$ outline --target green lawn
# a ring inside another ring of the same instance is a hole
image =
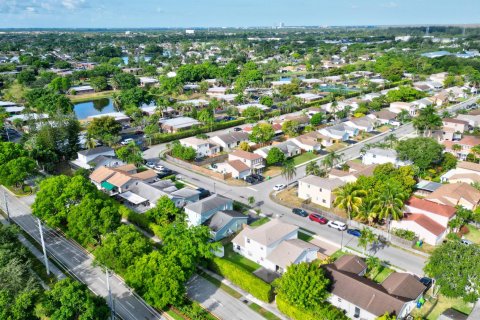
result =
[[[339,258],[344,255],[349,254],[341,250],[337,250],[337,251],[333,253],[330,257],[331,259],[335,260]]]
[[[480,244],[480,230],[475,227],[472,225],[468,225],[469,233],[465,235],[465,238],[477,244]]]
[[[234,252],[232,243],[228,243],[230,244],[225,245],[225,254],[224,259],[226,259],[238,265],[246,270],[250,272],[254,272],[256,270],[260,268],[260,265]]]
[[[472,310],[472,306],[465,302],[460,298],[448,298],[441,295],[438,296],[438,299],[435,299],[427,295],[426,296],[426,301],[424,305],[419,309],[413,309],[412,315],[419,318],[430,320],[436,320],[447,308],[452,308],[465,314],[469,314]]]
[[[270,320],[279,320],[279,318],[275,315],[269,311],[254,303],[249,304],[249,306],[250,308],[264,317],[265,319]]]
[[[271,220],[267,217],[263,217],[259,219],[250,224],[250,226],[255,227],[261,226],[262,225],[266,223]]]
[[[378,269],[372,270],[371,275],[372,276],[373,276],[372,280],[378,283],[382,283],[390,274],[394,272],[393,270],[387,267],[382,266]]]
[[[302,164],[313,159],[317,158],[319,157],[315,154],[310,152],[306,152],[293,158],[294,164],[297,165]]]
[[[172,310],[167,310],[166,312],[172,319],[177,320],[183,320],[186,319],[182,317]]]
[[[310,235],[302,232],[298,232],[298,238],[304,241],[308,242],[314,239],[313,236]]]

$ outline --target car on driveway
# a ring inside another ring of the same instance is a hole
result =
[[[239,127],[235,127],[234,129],[233,127],[233,131],[238,132],[238,131],[242,131],[243,129]]]
[[[121,140],[121,145],[125,145],[123,146],[130,144],[132,142],[134,142],[134,139],[130,138],[128,138],[126,139],[122,141]]]
[[[327,224],[327,226],[338,230],[341,231],[343,231],[347,229],[347,228],[346,224],[340,221],[329,221]]]
[[[284,184],[278,184],[274,186],[273,189],[274,191],[278,191],[282,190],[286,188],[286,185]]]
[[[292,214],[293,213],[302,217],[307,217],[308,215],[308,213],[304,210],[300,208],[293,208],[292,210]]]
[[[427,290],[431,287],[433,283],[433,279],[427,277],[423,277],[419,279],[420,282],[426,286],[426,290]]]
[[[205,198],[211,195],[210,191],[206,189],[202,188],[197,188],[197,191],[201,192],[200,193],[199,198],[200,200]]]
[[[259,181],[260,182],[264,181],[264,177],[262,175],[258,174],[251,174],[251,177]]]
[[[461,239],[460,242],[465,245],[472,245],[473,243],[473,242],[467,239]]]
[[[145,163],[146,166],[150,168],[154,168],[156,164],[154,162],[148,161]]]
[[[361,235],[361,231],[358,229],[348,229],[347,232],[349,234],[356,237],[360,237]]]
[[[328,220],[324,217],[319,214],[315,213],[311,213],[309,216],[309,219],[312,221],[319,222],[317,223],[323,224],[327,224],[328,222]]]

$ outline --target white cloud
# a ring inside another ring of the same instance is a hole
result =
[[[390,2],[384,3],[380,6],[387,8],[394,8],[398,7],[398,3],[391,1]]]
[[[42,13],[51,13],[55,11],[69,11],[78,9],[83,8],[88,6],[87,0],[0,0],[0,14],[9,14]]]
[[[85,0],[62,0],[61,3],[66,9],[73,10],[78,9],[76,8],[81,7],[85,4]]]

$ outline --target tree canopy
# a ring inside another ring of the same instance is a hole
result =
[[[422,137],[413,138],[399,141],[397,145],[396,150],[400,159],[404,161],[409,160],[413,162],[419,169],[424,170],[429,169],[433,164],[438,164],[442,161],[443,157],[443,146],[434,140],[430,138]]]

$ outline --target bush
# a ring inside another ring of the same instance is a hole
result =
[[[404,239],[412,241],[417,237],[415,233],[415,232],[408,230],[402,229],[398,229],[394,228],[393,230],[392,228],[392,233],[397,236]]]
[[[215,258],[209,263],[209,268],[213,271],[221,275],[231,281],[238,286],[262,301],[269,302],[273,301],[273,287],[259,278],[242,268],[227,260],[219,258]]]
[[[124,206],[120,206],[119,211],[122,217],[123,218],[127,220],[131,223],[153,234],[154,233],[152,229],[152,224],[148,218],[147,219],[146,215],[137,213],[130,209]]]
[[[345,320],[349,319],[345,315],[343,311],[333,306],[327,302],[319,305],[313,310],[305,310],[292,305],[277,295],[276,300],[277,306],[279,310],[290,318],[294,320],[315,320],[319,319],[326,320]]]

